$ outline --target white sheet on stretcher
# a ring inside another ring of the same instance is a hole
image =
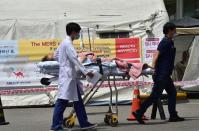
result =
[[[56,61],[47,61],[43,62],[39,62],[37,65],[40,69],[40,71],[41,73],[50,75],[54,76],[58,76],[59,72],[59,63]],[[118,68],[117,67],[114,61],[112,62],[103,62],[102,64],[103,72],[104,74],[102,75],[125,75],[127,74]],[[100,72],[99,67],[98,65],[89,65],[92,63],[83,63],[83,64],[88,70],[92,71],[96,71]]]

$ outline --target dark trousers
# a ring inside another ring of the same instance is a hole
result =
[[[61,99],[57,99],[57,102],[56,100],[53,116],[53,120],[51,128],[53,130],[59,130],[63,128],[62,126],[63,124],[63,115],[66,108],[68,104],[68,100]],[[83,101],[81,95],[79,91],[79,88],[78,91],[78,97],[79,101],[77,101],[73,102],[75,111],[80,125],[80,127],[85,127],[89,125],[88,120],[84,104],[83,105]]]
[[[177,115],[176,108],[176,96],[177,92],[175,87],[173,83],[173,81],[170,76],[156,76],[158,75],[154,76],[153,75],[154,85],[152,89],[151,95],[142,103],[140,110],[138,110],[138,113],[143,114],[144,114],[149,106],[150,106],[160,98],[162,94],[164,89],[165,89],[168,95],[168,108],[170,116],[171,117],[175,117]]]

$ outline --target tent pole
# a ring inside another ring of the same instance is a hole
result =
[[[83,32],[81,30],[80,35],[80,40],[81,38],[80,42],[80,46],[81,50],[84,50],[85,46],[84,48],[83,36]]]
[[[89,44],[89,49],[91,52],[91,42],[90,35],[90,31],[88,27],[88,32]]]
[[[189,50],[195,38],[195,35],[192,40],[189,44],[187,51]]]

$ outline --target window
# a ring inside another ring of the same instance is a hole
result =
[[[183,0],[183,8],[182,12],[183,16],[188,16],[196,18],[199,18],[199,0]],[[170,18],[170,20],[176,19],[176,17],[177,13],[176,15],[177,10],[181,10],[177,8],[176,7],[177,1],[175,0],[164,0],[165,5],[169,16]]]
[[[103,33],[98,33],[100,38],[104,39],[109,38],[129,38],[130,36],[129,37],[129,32],[101,32]]]
[[[199,18],[199,1],[197,0],[184,0],[184,5],[183,3],[184,7],[183,12],[184,16],[190,16],[195,18]]]
[[[174,20],[176,17],[176,0],[164,0],[165,6],[167,11],[170,18],[170,20]]]

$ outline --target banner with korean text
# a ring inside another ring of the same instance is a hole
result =
[[[43,57],[50,54],[52,55],[62,41],[59,39],[45,39],[41,40],[35,39],[30,40],[22,39],[17,41],[0,41],[0,55],[1,59],[0,64],[0,71],[1,75],[0,80],[0,88],[7,88],[30,87],[41,87],[40,80],[42,76],[43,78],[43,74],[40,74],[37,67],[37,62],[41,61]],[[82,41],[78,40],[74,41],[74,45],[77,51],[77,52],[88,51],[90,50],[95,53],[97,57],[108,57],[113,58],[117,57],[131,62],[137,62],[141,60],[141,47],[140,38],[124,38],[122,39],[96,39],[89,43],[88,39],[83,40],[83,49],[79,47]]]
[[[146,63],[151,64],[152,62],[153,56],[156,51],[160,41],[160,38],[146,38],[144,42],[143,43],[143,50],[142,48],[143,54],[143,61]]]

